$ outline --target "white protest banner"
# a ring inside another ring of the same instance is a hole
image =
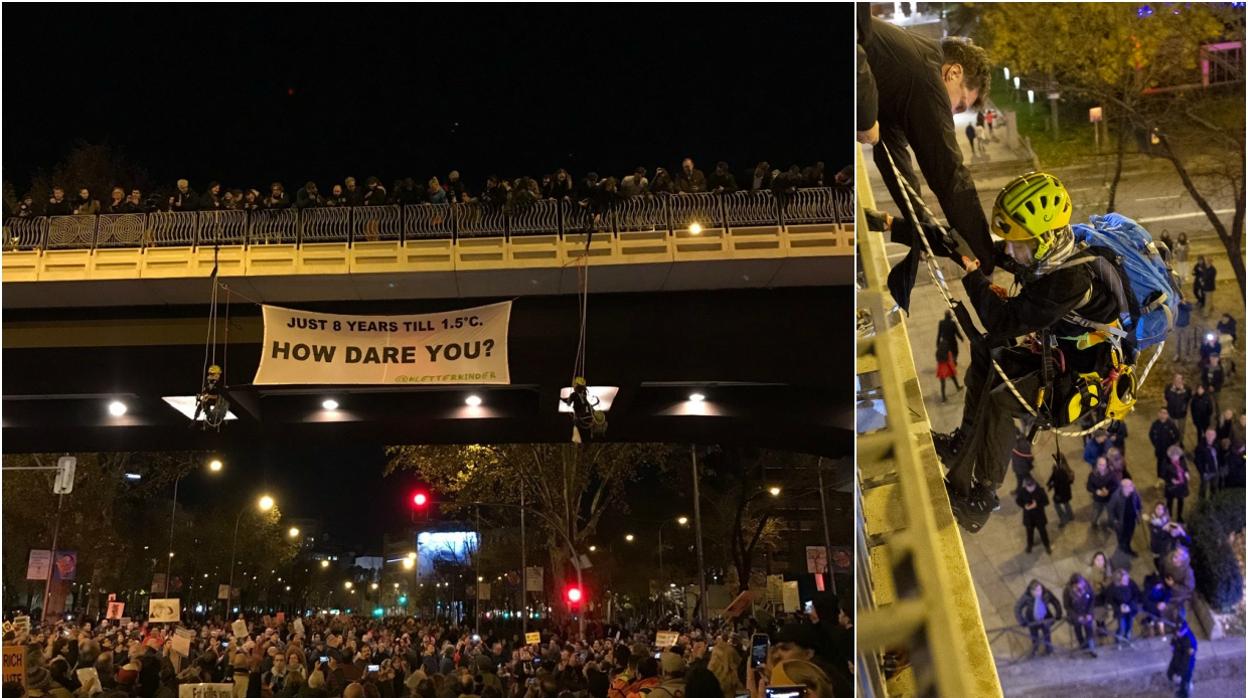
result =
[[[227,584],[218,584],[217,600],[228,600],[230,597],[230,586]]]
[[[185,657],[189,657],[190,653],[191,641],[194,636],[193,632],[187,629],[179,627],[175,630],[175,634],[170,640],[170,644],[171,650]]]
[[[152,598],[149,602],[149,623],[167,623],[178,622],[180,619],[180,600],[176,598]]]
[[[788,581],[783,583],[783,590],[782,592],[784,613],[792,613],[798,611],[800,605],[799,586],[797,581]]]
[[[228,683],[199,683],[195,684],[183,684],[178,687],[178,698],[232,698],[233,694],[234,684]]]
[[[780,575],[769,575],[766,577],[767,589],[767,602],[774,604],[778,604],[782,602],[784,578]]]
[[[293,622],[292,627],[294,634],[301,636],[305,636],[305,631],[303,623],[301,618],[296,617]]]
[[[22,634],[22,633],[29,634],[32,626],[30,617],[25,615],[18,615],[13,617],[13,624],[15,632]]]
[[[253,383],[259,385],[308,384],[318,385],[367,384],[509,384],[508,337],[512,301],[448,312],[415,315],[363,316],[317,313],[265,305],[263,311],[265,329],[262,355]]]
[[[525,586],[527,592],[541,592],[544,588],[544,568],[539,566],[531,566],[526,568],[526,577]]]
[[[231,626],[234,635],[241,640],[245,640],[248,635],[248,628],[247,623],[243,620],[240,619],[233,622]]]
[[[661,648],[675,646],[679,638],[679,633],[674,631],[657,631],[655,639],[655,646]]]
[[[52,561],[52,554],[50,550],[38,550],[32,549],[29,554],[28,561],[28,567],[26,575],[26,580],[47,580],[50,574]]]

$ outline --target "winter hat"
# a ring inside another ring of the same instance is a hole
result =
[[[46,690],[50,688],[52,682],[49,670],[44,666],[39,664],[27,667],[26,674],[26,688],[31,689]]]

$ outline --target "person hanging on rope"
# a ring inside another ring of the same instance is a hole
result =
[[[858,94],[857,123],[859,142],[874,145],[873,157],[894,203],[901,206],[905,193],[899,180],[902,176],[917,193],[921,189],[908,152],[913,151],[917,163],[954,231],[982,262],[985,273],[992,272],[992,242],[973,178],[964,164],[951,115],[983,108],[989,88],[991,67],[987,52],[964,37],[948,37],[938,42],[871,16],[869,3],[860,3],[858,10]],[[920,247],[913,224],[922,224],[936,254],[947,254],[957,263],[959,240],[933,236],[929,220],[912,221],[908,215],[891,226],[893,241],[911,246],[910,254],[889,273],[888,288],[900,307],[907,309],[919,264]],[[890,152],[897,169],[888,161]]]
[[[939,457],[948,469],[946,482],[956,519],[969,530],[977,532],[997,505],[997,490],[1003,480],[1017,436],[1016,418],[1031,416],[1019,396],[1036,410],[1041,428],[1074,423],[1084,412],[1105,407],[1103,382],[1121,359],[1122,341],[1113,332],[1128,304],[1120,274],[1102,257],[1077,245],[1070,223],[1072,206],[1069,193],[1057,178],[1045,173],[1030,173],[1014,179],[997,195],[990,218],[993,231],[1004,240],[995,246],[994,262],[1014,276],[1019,292],[1012,296],[990,282],[979,261],[964,257],[963,287],[984,328],[983,336],[971,336],[971,362],[965,378],[966,393],[961,424],[953,433],[933,435]],[[963,307],[957,309],[969,336],[975,334]],[[997,373],[994,359],[1009,379],[1008,383]]]
[[[228,411],[229,403],[224,394],[224,388],[221,381],[222,371],[220,367],[214,364],[208,367],[204,382],[200,392],[197,396],[196,410],[191,422],[192,427],[197,423],[202,413],[204,420],[204,428],[212,427],[217,429],[222,424]]]

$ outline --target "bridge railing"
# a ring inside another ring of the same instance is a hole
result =
[[[13,251],[133,247],[345,243],[504,236],[580,234],[585,232],[680,231],[696,222],[704,228],[726,228],[823,223],[849,223],[853,209],[852,191],[847,188],[814,188],[777,195],[769,191],[642,196],[619,200],[610,211],[597,213],[576,201],[547,199],[500,207],[482,202],[244,211],[236,210],[62,216],[7,219],[4,226],[3,249]]]

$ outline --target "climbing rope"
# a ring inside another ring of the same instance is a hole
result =
[[[947,305],[968,337],[978,335],[978,330],[973,327],[966,327],[956,311],[955,303],[943,274],[936,261],[936,257],[924,232],[914,208],[915,203],[944,237],[952,237],[897,167],[887,146],[882,141],[876,145],[884,150],[894,176],[905,193],[903,204],[915,229],[915,233],[922,243],[925,253],[924,257],[929,273]],[[1032,418],[1039,418],[1040,414],[1024,397],[994,357],[991,362],[995,371],[1006,387]],[[1106,416],[1099,423],[1080,431],[1069,431],[1053,426],[1045,427],[1058,435],[1072,437],[1082,437],[1105,427],[1113,420]],[[1139,392],[1163,350],[1165,344],[1164,339],[1156,348],[1146,365],[1136,386],[1136,392]]]

